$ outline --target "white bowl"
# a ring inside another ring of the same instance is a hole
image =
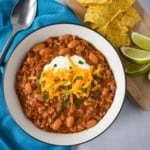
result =
[[[126,87],[126,81],[123,66],[118,55],[115,50],[112,46],[106,39],[96,32],[86,27],[78,25],[72,24],[53,24],[55,25],[50,25],[39,29],[31,33],[18,44],[10,58],[7,64],[4,77],[4,92],[5,98],[9,111],[13,118],[20,127],[26,132],[33,137],[39,140],[50,144],[59,145],[73,145],[85,142],[94,138],[99,135],[107,129],[112,123],[120,112],[124,100]],[[33,45],[45,40],[51,36],[58,36],[68,34],[76,35],[88,41],[92,44],[103,53],[107,60],[114,74],[117,86],[117,87],[113,102],[110,108],[107,112],[103,119],[98,122],[95,126],[91,128],[78,133],[65,134],[55,133],[51,133],[41,130],[33,125],[31,121],[25,117],[15,91],[15,84],[16,74],[27,52]]]

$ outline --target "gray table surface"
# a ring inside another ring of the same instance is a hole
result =
[[[73,147],[72,150],[150,150],[150,111],[145,111],[140,108],[134,103],[126,96],[124,105],[119,116],[109,129],[103,133],[103,134],[92,140],[86,143],[78,145]],[[146,11],[150,14],[150,0],[139,0]]]

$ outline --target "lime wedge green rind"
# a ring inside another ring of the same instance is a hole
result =
[[[150,52],[148,51],[147,51],[140,49],[128,47],[121,47],[120,50],[124,57],[125,57],[132,62],[136,63],[137,64],[146,64],[150,63]]]
[[[150,71],[149,69],[148,78],[150,81]]]
[[[145,64],[147,65],[135,65],[131,67],[126,67],[125,70],[126,73],[131,76],[138,76],[142,75],[146,73],[150,70],[150,64]]]
[[[131,38],[134,44],[140,48],[144,49],[145,50],[149,50],[150,52],[150,37],[148,37],[136,32],[132,32],[131,34]]]

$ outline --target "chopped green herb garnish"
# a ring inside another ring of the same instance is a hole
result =
[[[76,98],[75,97],[74,102],[77,108],[81,108],[80,107],[82,103],[82,101]]]
[[[67,90],[70,90],[72,87],[72,85],[68,85],[67,88]]]
[[[36,74],[36,79],[39,80],[40,79],[40,75],[38,74]]]
[[[62,104],[62,109],[66,108],[68,103],[68,101],[63,101]]]
[[[54,82],[58,82],[60,79],[59,78],[55,78],[54,81]]]
[[[44,101],[45,100],[49,98],[49,94],[48,93],[44,93],[43,96]]]
[[[55,63],[53,67],[57,67],[57,63],[56,65]]]
[[[70,73],[73,73],[73,70],[70,70]]]
[[[62,81],[68,82],[70,80],[63,78]]]
[[[80,64],[84,64],[84,62],[80,60],[77,62]]]
[[[44,77],[46,74],[44,71],[42,75]]]
[[[78,76],[77,75],[76,80],[82,80],[84,78],[82,76]]]
[[[62,81],[66,81],[65,77],[64,79],[63,77]]]
[[[81,88],[81,92],[84,93],[88,92],[87,91],[87,88]]]
[[[37,88],[41,88],[39,87],[41,86],[39,82],[36,82],[35,84]]]
[[[48,100],[48,105],[51,106],[53,104],[49,101]]]
[[[97,75],[93,75],[93,77],[95,80],[99,80],[101,78]]]
[[[61,90],[65,89],[65,86],[61,85],[62,86],[59,86],[60,91]]]

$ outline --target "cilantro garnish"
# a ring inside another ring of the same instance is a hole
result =
[[[64,101],[62,101],[62,109],[66,108],[68,103],[66,100]]]
[[[44,101],[45,100],[49,98],[49,94],[48,93],[44,93],[43,96]]]
[[[39,82],[36,82],[35,84],[37,88],[41,88],[39,87],[41,86]]]
[[[57,63],[56,65],[55,63],[53,67],[57,67]]]
[[[82,80],[84,78],[82,76],[78,76],[77,75],[76,80]]]
[[[101,78],[97,75],[93,75],[93,77],[95,80],[99,80]]]
[[[72,85],[68,85],[67,88],[67,90],[70,90],[72,87]]]
[[[36,74],[36,79],[39,80],[40,79],[40,75],[38,74]]]
[[[77,62],[80,64],[84,64],[84,62],[80,60]]]
[[[81,88],[81,92],[84,93],[88,92],[87,91],[87,88]]]
[[[77,108],[81,108],[80,107],[82,103],[83,102],[79,99],[75,98],[74,101],[75,104]]]

